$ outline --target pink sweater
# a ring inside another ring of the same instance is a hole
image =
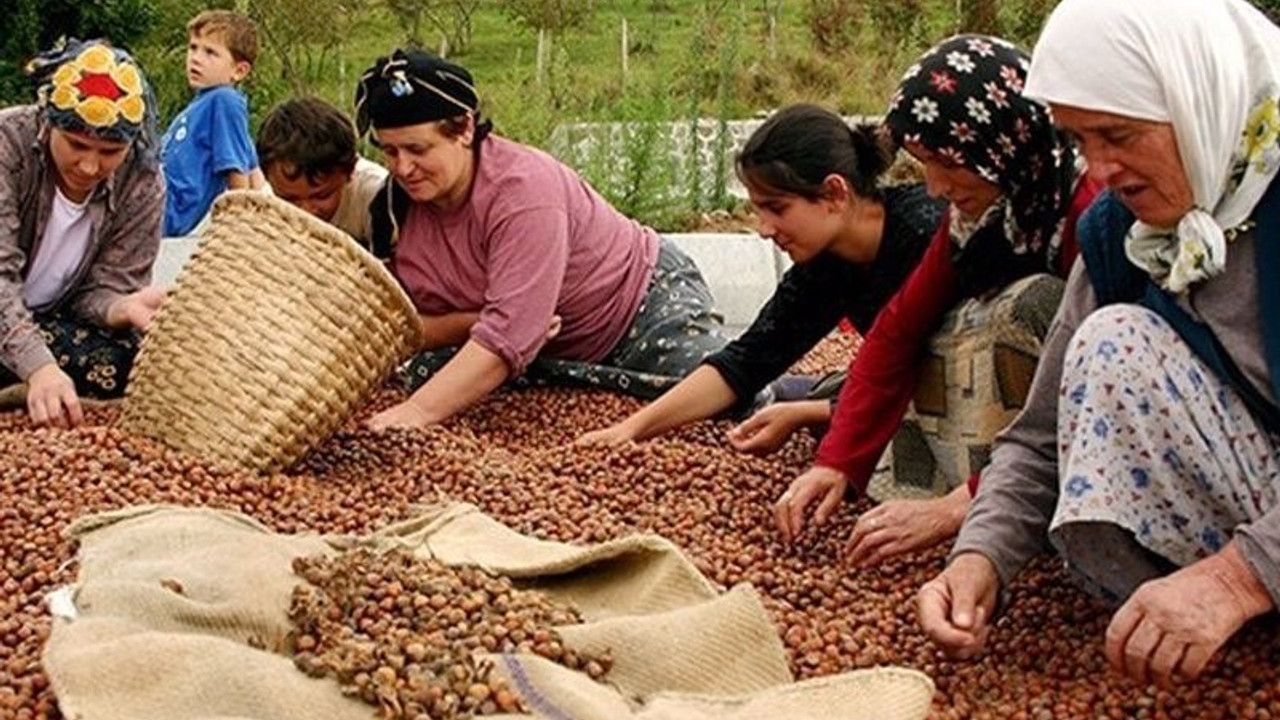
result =
[[[470,333],[473,340],[503,358],[514,376],[520,374],[536,355],[595,362],[611,353],[631,324],[645,296],[659,250],[656,232],[618,213],[570,168],[538,150],[492,135],[483,141],[469,201],[448,214],[415,202],[408,215],[395,250],[393,269],[421,313],[435,315],[458,311],[478,311],[481,317]],[[553,314],[562,317],[561,333],[549,343],[544,339]]]

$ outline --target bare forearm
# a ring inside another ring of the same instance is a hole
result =
[[[236,171],[228,171],[226,174],[228,190],[237,190],[248,189],[252,186],[250,176]]]
[[[127,296],[121,295],[112,300],[105,315],[105,325],[109,328],[120,329],[132,326],[127,312]]]
[[[479,312],[455,312],[442,315],[419,315],[424,340],[423,349],[430,350],[461,345],[469,340],[470,331],[479,318]]]
[[[826,400],[803,400],[792,403],[797,411],[797,417],[801,425],[805,426],[820,425],[829,423],[832,415],[832,407],[830,402]]]
[[[692,422],[710,417],[731,407],[737,400],[737,396],[718,371],[709,365],[703,365],[662,396],[627,418],[623,423],[637,440],[647,439]]]
[[[467,341],[453,358],[422,387],[409,398],[423,413],[427,423],[438,423],[469,407],[502,384],[509,376],[509,369],[502,358],[474,341]]]
[[[1219,580],[1221,584],[1232,596],[1243,620],[1247,620],[1275,609],[1275,604],[1269,592],[1243,554],[1237,541],[1233,540],[1218,553],[1202,560],[1197,563],[1203,570]]]

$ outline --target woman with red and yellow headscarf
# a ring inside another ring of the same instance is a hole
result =
[[[34,424],[75,425],[82,419],[81,396],[116,397],[122,394],[137,346],[136,330],[145,330],[164,296],[163,289],[146,287],[158,248],[163,204],[163,181],[154,150],[154,100],[141,70],[128,54],[100,41],[71,41],[32,60],[26,71],[38,83],[37,103],[0,109],[0,386],[26,383],[26,405]]]

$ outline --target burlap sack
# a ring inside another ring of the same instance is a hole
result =
[[[1049,275],[1035,275],[1015,282],[990,299],[971,299],[947,315],[942,326],[932,337],[912,406],[895,437],[890,451],[869,486],[868,494],[876,500],[943,495],[986,465],[995,435],[1012,421],[1025,402],[1045,335],[1062,296],[1063,280]]]
[[[365,543],[381,549],[400,545],[450,564],[473,564],[510,575],[580,609],[586,624],[563,629],[567,646],[585,649],[610,647],[616,660],[605,685],[532,655],[495,656],[496,665],[536,716],[584,720],[737,718],[863,718],[917,720],[929,711],[933,684],[919,672],[893,669],[861,672],[793,684],[780,642],[753,589],[743,585],[719,595],[672,544],[655,536],[636,536],[585,548],[523,537],[466,505],[447,505],[364,538],[275,535],[246,516],[203,509],[143,507],[83,518],[67,531],[80,543],[78,582],[52,604],[57,617],[42,660],[64,716],[89,720],[239,718],[245,720],[372,720],[376,709],[342,695],[333,680],[307,678],[281,653],[289,628],[287,613],[290,591],[300,580],[291,571],[291,559]]]

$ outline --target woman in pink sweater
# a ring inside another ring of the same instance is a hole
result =
[[[480,113],[480,102],[468,71],[422,50],[400,50],[379,60],[362,76],[357,94],[357,122],[362,132],[370,131],[383,152],[393,180],[375,202],[375,234],[390,235],[390,265],[420,312],[428,351],[457,347],[456,353],[435,354],[417,365],[429,376],[408,400],[373,417],[372,427],[420,427],[439,422],[477,402],[506,381],[528,373],[544,381],[600,386],[652,397],[674,383],[725,342],[709,291],[693,263],[654,231],[618,213],[570,168],[543,152],[497,136]]]

